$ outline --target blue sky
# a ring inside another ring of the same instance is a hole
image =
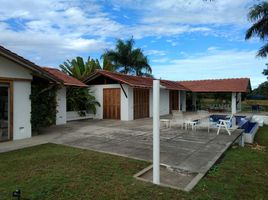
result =
[[[51,0],[34,1],[24,0],[16,1],[0,0],[0,44],[42,66],[50,66],[57,67],[64,61],[78,56],[98,58],[105,49],[114,48],[116,38],[127,39],[133,36],[136,42],[136,47],[141,47],[149,58],[155,77],[174,80],[189,80],[219,78],[250,77],[253,88],[267,79],[261,73],[267,63],[267,59],[256,58],[256,53],[261,44],[257,38],[248,41],[244,40],[245,32],[250,25],[247,19],[247,12],[252,5],[258,2],[257,0],[216,0],[212,2],[205,2],[201,0],[167,0],[163,1],[157,0],[152,1],[148,0],[86,0],[82,1],[68,0],[59,1]]]

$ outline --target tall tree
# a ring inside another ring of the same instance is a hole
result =
[[[103,53],[102,58],[108,58],[114,67],[116,71],[126,74],[135,74],[138,76],[151,76],[152,70],[149,64],[148,59],[143,53],[142,49],[138,48],[134,49],[134,43],[135,43],[133,38],[130,39],[125,41],[124,41],[120,39],[117,40],[116,46],[114,50],[106,50],[104,54]]]
[[[268,35],[268,2],[261,2],[261,3],[254,5],[250,10],[248,14],[248,18],[252,23],[253,21],[253,25],[247,30],[245,38],[246,40],[252,38],[250,37],[256,36],[260,38],[260,40],[265,42],[264,46],[261,47],[257,54],[257,56],[263,57],[267,57],[268,53],[268,41],[267,43]]]
[[[104,56],[102,57],[103,59],[103,64],[102,69],[104,70],[111,71],[115,71],[116,69],[115,64],[114,66],[110,60],[109,60],[108,56]]]
[[[97,102],[95,97],[93,96],[88,88],[82,88],[68,87],[67,90],[66,94],[67,100],[67,111],[78,111],[78,112],[81,116],[86,114],[84,113],[87,112],[91,112],[96,113],[96,106],[100,106],[99,102]],[[91,73],[95,71],[97,69],[101,69],[98,59],[94,60],[89,57],[85,63],[82,57],[77,57],[74,59],[65,61],[64,63],[60,65],[61,70],[65,73],[82,81]]]
[[[83,58],[78,56],[74,59],[65,61],[64,63],[60,65],[61,70],[67,74],[76,78],[82,81],[91,73],[97,69],[101,69],[98,59],[94,60],[95,59],[90,59],[90,57],[89,56],[86,62],[84,62]]]
[[[267,76],[267,80],[268,79],[268,63],[266,64],[267,68],[267,69],[264,69],[263,72],[264,75]]]

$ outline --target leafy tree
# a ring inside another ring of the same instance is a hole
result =
[[[78,56],[74,59],[65,61],[64,63],[60,65],[61,70],[67,74],[76,78],[82,81],[91,73],[95,71],[97,69],[101,69],[100,63],[99,63],[98,59],[94,60],[95,59],[90,59],[90,57],[89,56],[86,62],[84,62],[83,58]]]
[[[105,56],[101,57],[103,58],[103,70],[111,71],[115,71],[116,69],[115,64],[114,66],[110,60],[109,60],[108,56],[103,55]]]
[[[96,101],[96,99],[95,98],[87,88],[77,88],[71,87],[67,89],[67,95],[66,93],[67,99],[67,110],[70,111],[79,111],[80,116],[81,115],[85,115],[84,111],[88,112],[88,114],[91,110],[95,115],[96,111],[96,106],[100,106],[100,103]]]
[[[267,80],[268,79],[268,64],[266,64],[267,68],[267,69],[264,69],[263,72],[264,75],[267,76]]]
[[[134,49],[134,43],[135,43],[133,38],[132,37],[131,39],[124,41],[120,39],[117,40],[116,46],[114,50],[106,50],[104,54],[103,53],[102,58],[108,58],[113,65],[115,70],[125,74],[135,74],[138,76],[151,76],[152,72],[152,70],[149,64],[148,59],[143,53],[142,49],[138,48]]]
[[[95,98],[90,92],[88,88],[82,88],[68,87],[67,90],[67,110],[70,111],[79,111],[80,116],[81,115],[85,115],[84,111],[88,112],[93,111],[91,112],[96,113],[96,106],[100,106],[99,102],[97,102]],[[93,72],[97,69],[101,69],[98,59],[94,60],[89,57],[85,63],[82,57],[77,57],[71,61],[67,60],[63,64],[59,65],[63,72],[79,80],[83,81],[89,74]]]
[[[252,91],[250,95],[260,95],[258,94],[265,96],[267,99],[268,97],[268,81],[264,82],[257,87],[257,88]]]
[[[248,14],[248,18],[252,23],[253,21],[253,25],[247,30],[245,38],[246,40],[251,38],[251,37],[255,36],[259,37],[261,41],[265,41],[266,43],[265,45],[261,47],[257,54],[257,56],[263,57],[267,57],[268,53],[268,45],[267,41],[268,37],[268,2],[263,2],[253,6],[250,10]]]

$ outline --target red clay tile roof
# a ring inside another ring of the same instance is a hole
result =
[[[231,79],[216,79],[206,80],[186,81],[179,81],[180,84],[194,92],[247,92],[251,89],[250,84],[250,79],[248,78],[235,78]]]
[[[129,75],[113,72],[108,71],[104,70],[96,70],[96,72],[89,76],[84,82],[86,83],[98,76],[101,75],[108,77],[121,83],[127,84],[128,85],[132,87],[151,88],[152,88],[153,82],[154,79],[149,77],[141,77],[137,76]],[[175,81],[161,80],[161,85],[171,90],[189,90],[177,82]]]
[[[170,90],[175,90],[186,91],[190,91],[190,90],[178,82],[176,81],[164,80],[160,80],[162,86],[163,86]]]
[[[0,56],[2,56],[8,59],[13,61],[13,62],[17,63],[23,67],[28,69],[35,73],[32,75],[35,75],[40,76],[47,79],[51,81],[53,81],[57,83],[61,81],[56,78],[57,77],[52,76],[46,71],[42,68],[34,63],[11,51],[0,45]]]
[[[45,70],[50,74],[54,76],[58,79],[62,81],[65,86],[71,86],[82,87],[86,87],[88,86],[79,80],[66,74],[58,69],[55,68],[43,67],[44,71]]]

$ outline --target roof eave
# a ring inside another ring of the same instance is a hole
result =
[[[6,49],[2,48],[1,47],[0,55],[10,60],[11,60],[16,63],[27,69],[28,69],[35,73],[32,75],[36,75],[49,80],[55,82],[59,84],[62,84],[62,82],[58,79],[56,77],[52,76],[48,73],[45,71],[40,67],[29,61],[28,61],[12,52]]]

